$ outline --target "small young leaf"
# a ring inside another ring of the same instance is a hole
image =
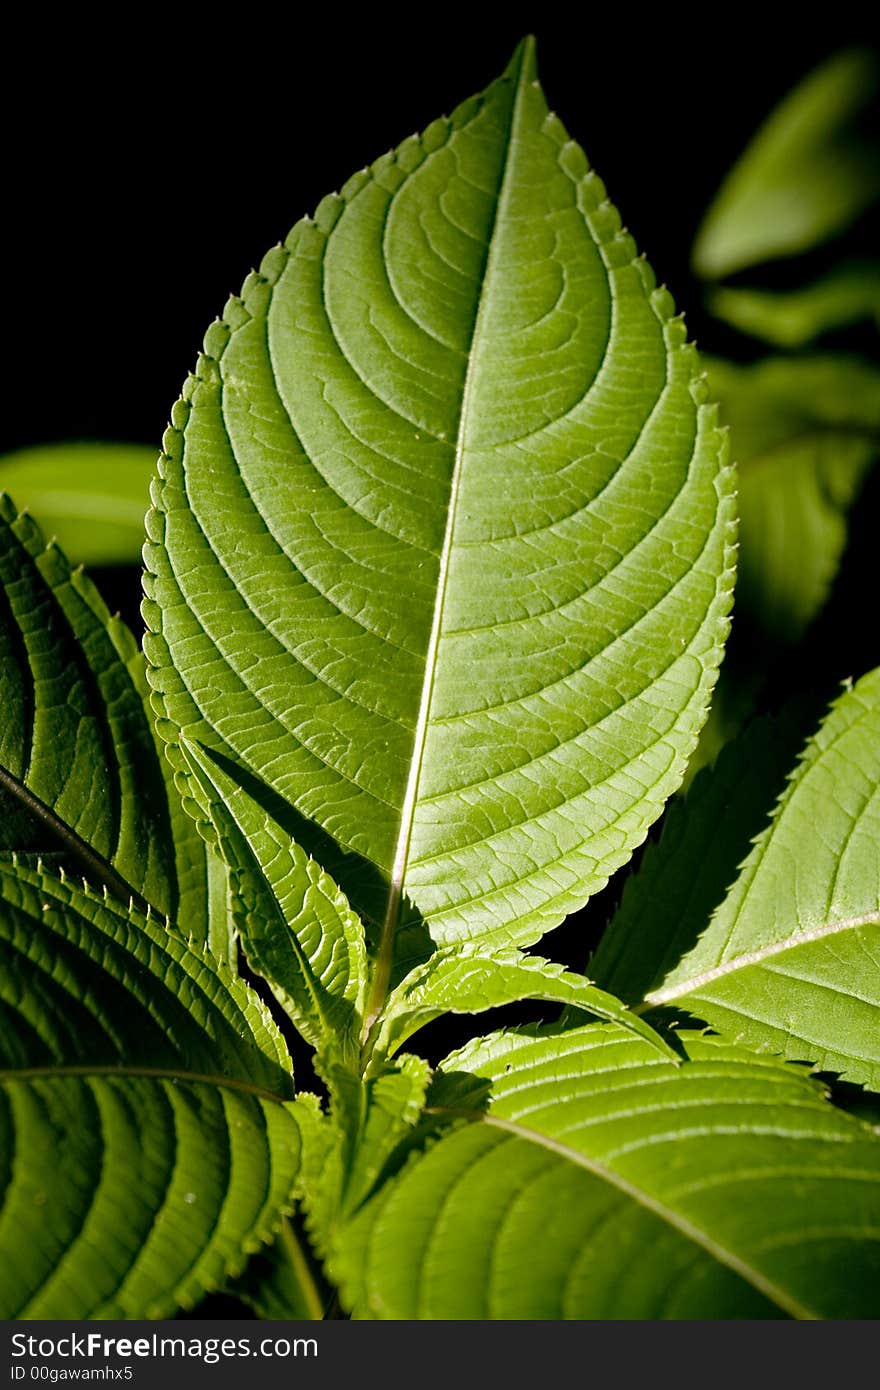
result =
[[[428,1063],[415,1056],[403,1056],[394,1068],[388,1068],[374,1079],[362,1081],[347,1075],[335,1076],[334,1119],[343,1137],[343,1165],[336,1221],[354,1212],[370,1194],[382,1175],[385,1167],[421,1116],[430,1074]]]
[[[500,1319],[875,1317],[880,1313],[880,1141],[870,1129],[826,1103],[818,1086],[797,1070],[710,1038],[685,1038],[690,1063],[675,1068],[639,1039],[615,1025],[599,1024],[559,1034],[506,1033],[478,1041],[446,1060],[428,1099],[436,1122],[453,1126],[390,1181],[338,1236],[333,1264],[355,1318]]]
[[[291,1108],[299,1130],[302,1159],[297,1194],[301,1200],[309,1234],[315,1248],[326,1261],[340,1227],[397,1168],[421,1116],[430,1073],[429,1065],[421,1058],[406,1055],[373,1079],[356,1078],[349,1068],[331,1062],[327,1069],[332,1098],[329,1112],[322,1111],[316,1097],[301,1097]]]
[[[203,816],[208,816],[233,878],[233,910],[244,950],[253,969],[263,976],[307,1041],[322,1052],[329,1047],[338,1055],[356,1056],[363,1022],[368,975],[362,924],[339,889],[322,868],[301,849],[270,814],[234,780],[202,746],[183,740],[180,745],[191,771],[190,786],[198,790]]]
[[[392,1055],[409,1037],[428,1022],[448,1012],[475,1013],[528,998],[567,1005],[570,1009],[619,1023],[635,1032],[668,1058],[677,1059],[677,1054],[662,1038],[623,1006],[618,999],[583,978],[552,962],[514,951],[496,952],[490,960],[476,954],[473,948],[448,948],[408,974],[389,996],[373,1050],[380,1057]]]
[[[44,533],[56,540],[77,563],[89,565],[140,563],[145,515],[149,502],[149,480],[155,467],[156,450],[150,447],[102,442],[77,442],[31,447],[0,457],[0,490],[12,495],[37,518]]]
[[[807,77],[770,116],[726,178],[704,220],[694,245],[693,264],[700,275],[716,279],[761,262],[805,251],[846,227],[880,194],[880,155],[872,142],[859,135],[856,123],[877,93],[877,62],[869,52],[849,51],[836,54]]]
[[[679,1007],[760,1050],[774,1051],[880,1090],[880,669],[842,695],[807,748],[769,826],[761,833],[734,883],[695,946],[646,997],[649,1004]],[[722,839],[728,830],[722,819],[716,833]]]

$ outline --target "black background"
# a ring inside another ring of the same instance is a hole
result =
[[[60,24],[35,10],[7,60],[5,111],[4,319],[8,357],[0,450],[53,439],[105,438],[157,444],[206,327],[264,251],[351,173],[485,84],[502,69],[522,33],[536,32],[541,73],[551,104],[586,151],[660,278],[670,285],[699,342],[710,336],[688,268],[688,249],[701,214],[727,166],[777,99],[813,64],[843,44],[872,38],[869,20],[844,4],[780,24],[783,8],[717,7],[692,18],[673,7],[581,6],[554,20],[549,3],[517,7],[411,5],[410,9],[351,13],[329,3],[315,7],[240,5],[224,20],[209,8],[160,21],[145,7],[88,26],[79,15]]]

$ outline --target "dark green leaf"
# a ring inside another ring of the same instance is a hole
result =
[[[447,1059],[430,1097],[435,1120],[453,1126],[387,1184],[339,1236],[334,1264],[355,1318],[452,1319],[878,1317],[880,1308],[880,1141],[872,1131],[827,1103],[817,1085],[795,1070],[713,1039],[686,1039],[691,1062],[676,1068],[616,1025],[594,1025],[558,1035],[501,1034],[475,1043]]]

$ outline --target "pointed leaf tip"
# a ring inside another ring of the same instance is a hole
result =
[[[514,51],[503,76],[525,83],[537,79],[536,40],[534,35],[528,33],[518,44]]]

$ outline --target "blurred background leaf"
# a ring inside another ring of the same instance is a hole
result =
[[[835,55],[806,77],[771,114],[724,180],[698,232],[693,251],[694,269],[704,278],[717,279],[768,260],[797,254],[828,239],[853,222],[880,194],[880,155],[869,131],[878,92],[878,65],[873,53],[851,49]]]
[[[849,512],[880,449],[880,367],[842,354],[828,357],[768,358],[747,367],[716,359],[708,362],[710,386],[732,431],[740,473],[739,495],[741,524],[737,608],[739,619],[759,629],[775,642],[792,645],[799,641],[827,598],[846,544]]]
[[[776,290],[724,286],[708,291],[707,304],[710,312],[740,331],[780,348],[800,348],[827,334],[868,320],[880,327],[880,262],[850,261],[834,267],[811,284],[791,290]]]
[[[770,114],[725,178],[700,227],[693,250],[693,269],[710,281],[733,275],[732,283],[705,286],[705,308],[719,321],[716,337],[733,360],[707,358],[710,386],[731,433],[732,454],[739,466],[740,554],[732,633],[713,706],[690,772],[710,761],[756,710],[767,710],[805,689],[821,695],[880,658],[857,611],[864,599],[865,556],[847,553],[855,507],[860,503],[874,510],[874,489],[866,487],[880,448],[880,266],[870,220],[880,200],[879,63],[869,50],[849,49],[835,54],[805,77]],[[840,644],[828,638],[833,628],[857,639],[846,646],[847,669],[837,669]],[[839,589],[829,617],[818,621]],[[754,358],[769,345],[775,355]]]
[[[101,442],[79,442],[47,445],[23,449],[0,457],[0,491],[8,493],[20,509],[27,509],[38,521],[47,539],[54,537],[73,563],[91,566],[139,564],[144,537],[144,519],[149,503],[149,481],[156,462],[157,450],[147,446]]]

